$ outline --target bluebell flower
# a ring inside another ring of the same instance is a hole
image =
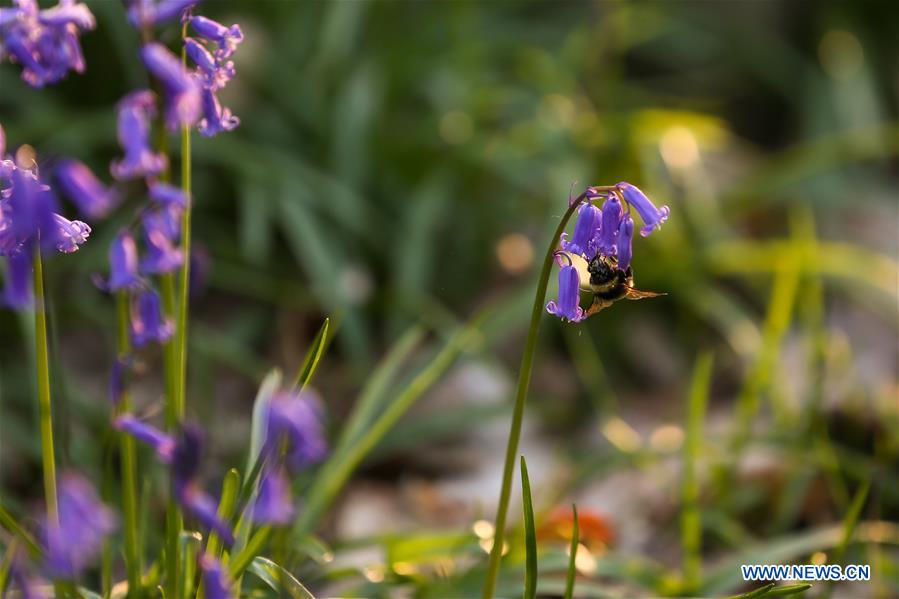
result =
[[[233,584],[227,571],[218,560],[209,554],[203,553],[198,560],[199,565],[202,576],[205,595],[205,599],[236,599],[237,595],[234,593]]]
[[[108,254],[110,265],[110,276],[108,282],[101,286],[111,292],[136,289],[143,285],[143,281],[138,275],[138,258],[137,247],[132,234],[126,229],[122,229],[111,244]]]
[[[6,279],[3,297],[3,305],[13,309],[21,309],[29,307],[32,303],[33,299],[32,272],[32,259],[28,252],[20,250],[7,256],[7,266]]]
[[[142,347],[150,343],[166,343],[174,333],[174,325],[171,319],[164,317],[161,310],[161,304],[159,296],[156,292],[150,289],[145,289],[138,293],[136,300],[136,309],[132,308],[131,323],[131,337],[135,347]]]
[[[266,435],[263,450],[267,456],[277,459],[282,448],[286,451],[285,458],[286,464],[295,471],[305,468],[323,459],[328,451],[317,396],[312,392],[307,390],[300,393],[283,391],[276,394],[269,403],[266,424]]]
[[[81,213],[90,218],[99,219],[106,217],[120,203],[121,197],[115,188],[104,185],[84,163],[76,160],[65,160],[56,168],[56,178],[63,192],[78,208]]]
[[[85,223],[81,221],[71,221],[58,214],[54,214],[53,218],[56,229],[56,249],[61,252],[66,253],[71,253],[77,251],[80,245],[84,244],[92,229]]]
[[[151,120],[156,113],[155,98],[154,94],[148,90],[140,90],[125,96],[118,104],[117,131],[118,141],[125,154],[121,160],[113,160],[110,169],[113,176],[120,181],[158,175],[164,171],[167,165],[166,157],[162,154],[153,151],[150,145]]]
[[[147,26],[157,25],[178,17],[186,10],[197,4],[200,0],[126,0],[125,4],[128,12],[129,20],[133,26],[140,28]]]
[[[595,242],[598,252],[605,256],[615,256],[617,249],[617,238],[620,221],[623,213],[621,202],[614,196],[605,201],[602,208],[602,221],[600,230]]]
[[[229,524],[217,515],[218,504],[210,495],[201,489],[196,481],[192,481],[186,485],[182,487],[178,495],[178,500],[188,514],[194,517],[203,527],[215,531],[226,545],[234,545],[234,536]]]
[[[291,496],[290,483],[283,468],[276,465],[265,468],[259,484],[259,489],[252,508],[252,518],[256,523],[263,524],[283,525],[290,522],[294,514],[294,508]]]
[[[172,464],[172,477],[177,494],[197,478],[199,474],[204,439],[202,430],[193,423],[185,423],[177,439]]]
[[[629,268],[632,256],[632,242],[634,230],[634,220],[629,216],[625,216],[620,223],[618,234],[617,249],[617,267],[625,272]]]
[[[558,301],[549,301],[545,308],[549,313],[571,322],[579,322],[585,318],[585,311],[579,306],[580,296],[579,290],[580,286],[579,274],[569,258],[568,263],[560,268],[558,279]]]
[[[211,19],[201,16],[194,16],[190,18],[190,26],[197,34],[205,39],[215,43],[218,47],[216,53],[218,58],[227,58],[233,54],[237,46],[243,39],[243,35],[241,29],[237,24],[227,27]]]
[[[17,553],[12,559],[9,568],[10,589],[18,589],[19,593],[18,597],[22,599],[51,599],[50,593],[46,591],[50,586],[39,579],[31,575],[28,571],[27,566],[21,554]]]
[[[200,85],[196,77],[186,70],[178,57],[161,44],[152,41],[141,48],[141,57],[145,65],[150,72],[160,83],[165,91],[165,119],[167,127],[171,130],[176,130],[182,126],[193,126],[199,118],[202,110],[200,92]]]
[[[153,182],[149,188],[149,195],[151,200],[163,205],[174,205],[180,208],[186,208],[188,201],[188,197],[182,188],[168,184],[157,182]]]
[[[199,124],[199,131],[203,136],[210,137],[217,135],[218,133],[230,131],[236,128],[240,123],[239,117],[234,116],[229,108],[221,106],[214,92],[205,88],[202,92],[202,101],[203,117]]]
[[[67,474],[60,478],[58,486],[58,522],[47,520],[44,527],[45,567],[51,578],[71,580],[77,577],[84,569],[92,564],[98,556],[105,538],[116,529],[116,519],[111,510],[101,503],[94,489],[87,480],[73,474]]]
[[[131,356],[119,356],[114,360],[110,373],[108,385],[109,389],[109,398],[113,406],[118,406],[124,393],[126,385],[126,380],[131,363]]]
[[[663,206],[658,209],[640,189],[626,182],[620,182],[616,186],[621,192],[625,200],[630,206],[634,207],[639,214],[645,226],[641,230],[641,236],[648,236],[654,229],[658,229],[667,218],[669,214],[669,210],[668,206]]]
[[[142,215],[141,221],[145,230],[151,230],[160,231],[170,240],[174,243],[180,238],[182,209],[175,204],[168,204],[157,209],[148,211]]]
[[[183,252],[176,246],[168,235],[168,227],[162,219],[144,219],[144,235],[147,252],[140,266],[141,271],[148,274],[158,274],[172,272],[180,268],[184,260]]]
[[[130,414],[122,414],[113,421],[113,428],[132,436],[139,441],[148,445],[152,448],[161,462],[171,465],[176,447],[176,441],[174,437],[138,419]]]
[[[592,258],[589,254],[592,247],[591,243],[599,230],[600,226],[602,213],[599,208],[588,202],[582,205],[578,212],[578,216],[573,237],[570,241],[563,241],[561,245],[564,250],[577,254],[586,254],[587,259]]]
[[[61,0],[56,7],[40,11],[36,0],[18,0],[14,8],[0,9],[0,43],[4,54],[23,67],[22,79],[32,87],[40,87],[57,82],[65,78],[69,71],[84,72],[85,65],[78,35],[95,27],[95,19],[86,5],[72,0]]]
[[[199,42],[191,38],[185,38],[184,44],[187,55],[196,65],[202,77],[204,88],[213,91],[223,88],[235,75],[235,70],[233,61],[218,60]]]

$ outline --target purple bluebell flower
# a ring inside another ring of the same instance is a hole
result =
[[[45,566],[48,573],[54,579],[74,579],[87,567],[91,565],[98,556],[105,538],[114,531],[117,525],[115,517],[111,510],[101,503],[94,489],[87,480],[73,474],[67,474],[60,478],[58,486],[58,522],[46,520],[44,530],[45,554]]]
[[[566,251],[585,256],[588,260],[593,257],[590,255],[588,246],[592,246],[591,242],[599,230],[602,213],[599,208],[588,202],[579,209],[577,221],[575,228],[574,234],[571,240],[562,242],[562,248]]]
[[[62,0],[53,8],[40,10],[35,0],[19,0],[15,8],[0,9],[0,43],[4,54],[23,67],[22,79],[33,87],[40,87],[57,82],[65,78],[69,71],[84,72],[85,66],[78,35],[95,27],[95,19],[86,5],[72,0]]]
[[[3,305],[13,309],[21,309],[30,306],[33,300],[32,281],[32,261],[28,251],[20,250],[7,256],[7,266],[6,279],[3,297]]]
[[[197,4],[200,0],[126,0],[126,5],[128,12],[129,20],[134,27],[141,27],[157,25],[178,17],[186,10]]]
[[[177,494],[198,477],[202,455],[203,439],[203,433],[201,429],[192,423],[186,423],[178,437],[174,452],[174,458],[172,462],[172,477]]]
[[[140,90],[125,96],[118,104],[118,141],[125,154],[122,159],[113,161],[110,168],[113,177],[119,180],[126,180],[157,175],[163,172],[168,164],[164,154],[154,152],[150,146],[150,122],[156,111],[154,94],[148,90]]]
[[[240,123],[239,117],[233,115],[229,108],[221,106],[214,92],[205,88],[202,92],[202,98],[203,118],[200,122],[199,127],[199,131],[203,136],[210,137],[217,135],[218,133],[230,131],[236,128]]]
[[[139,441],[148,445],[152,448],[161,462],[167,464],[172,463],[176,447],[176,441],[174,437],[138,419],[130,414],[122,414],[113,421],[113,427],[122,432],[130,435]]]
[[[140,265],[141,271],[148,274],[160,274],[176,271],[183,263],[183,252],[173,244],[165,234],[158,230],[147,230],[145,234],[147,252]]]
[[[11,588],[18,588],[19,593],[18,597],[22,599],[50,599],[49,586],[39,579],[31,575],[28,571],[26,563],[21,554],[16,554],[13,558],[10,564],[9,573],[11,584]]]
[[[78,208],[81,213],[90,218],[99,219],[106,217],[120,202],[121,197],[115,188],[104,185],[85,164],[76,160],[66,160],[59,165],[56,171],[56,178],[65,194]]]
[[[201,104],[200,85],[196,77],[186,71],[180,60],[162,44],[152,42],[143,46],[141,50],[141,57],[146,67],[161,84],[165,90],[165,119],[167,126],[170,130],[175,130],[182,126],[193,126],[199,118],[202,110]]]
[[[618,254],[617,252],[618,268],[625,271],[629,268],[632,256],[632,242],[634,230],[634,220],[629,216],[625,216],[622,220],[619,227],[617,245]]]
[[[226,58],[232,55],[236,49],[237,45],[243,40],[243,35],[241,29],[237,24],[227,27],[211,19],[201,16],[193,16],[190,20],[190,26],[198,35],[214,43],[218,46],[216,53],[219,59]]]
[[[622,193],[625,200],[629,205],[634,207],[639,214],[645,226],[641,230],[641,236],[647,236],[655,229],[660,228],[662,223],[667,219],[670,211],[667,205],[657,208],[639,188],[626,182],[620,182],[616,186]]]
[[[282,448],[286,448],[285,462],[295,472],[322,460],[327,452],[327,444],[325,439],[318,398],[313,392],[306,390],[301,393],[281,391],[272,398],[268,408],[266,435],[263,450],[269,456],[277,457]]]
[[[202,490],[194,480],[180,490],[178,497],[179,501],[186,511],[199,521],[204,527],[215,531],[226,545],[232,545],[234,541],[234,536],[229,524],[220,518],[217,514],[217,502],[207,493]]]
[[[282,525],[289,523],[294,515],[294,508],[291,496],[290,484],[283,468],[279,466],[268,467],[264,471],[259,484],[259,490],[252,509],[252,518],[256,523]]]
[[[142,223],[145,230],[161,231],[173,244],[180,238],[182,209],[174,204],[168,204],[155,210],[151,210],[143,214],[141,218]]]
[[[225,60],[218,60],[199,42],[191,38],[186,38],[183,43],[188,57],[195,63],[202,78],[204,88],[213,91],[223,88],[235,75],[234,62]]]
[[[547,302],[546,309],[549,313],[571,322],[579,322],[585,318],[585,312],[579,305],[580,298],[579,289],[580,284],[578,272],[569,259],[569,263],[560,268],[558,279],[558,301]]]
[[[206,599],[235,599],[236,595],[233,589],[233,584],[227,571],[218,560],[208,554],[204,553],[199,557],[198,561],[203,580],[204,590]]]
[[[56,249],[61,252],[66,253],[71,253],[77,251],[80,245],[84,244],[92,229],[85,223],[81,221],[71,221],[57,214],[53,214],[56,230]]]
[[[111,244],[108,255],[110,264],[110,276],[108,281],[103,287],[107,290],[113,292],[127,289],[132,290],[136,289],[143,285],[143,281],[138,275],[138,258],[137,247],[133,235],[126,229],[122,229]]]
[[[129,354],[124,356],[117,356],[113,363],[110,373],[108,386],[109,388],[109,397],[113,406],[118,406],[124,393],[126,385],[126,381],[132,361]]]
[[[56,218],[57,205],[55,197],[46,185],[42,184],[33,172],[17,166],[11,175],[12,184],[4,217],[8,222],[3,231],[3,238],[0,242],[0,248],[7,252],[22,247],[30,250],[39,239],[44,249],[55,248],[59,242]]]
[[[602,208],[602,217],[601,227],[595,240],[595,244],[598,252],[605,256],[615,256],[617,249],[617,238],[619,226],[622,215],[622,209],[621,202],[614,196],[605,201]]]
[[[131,336],[135,347],[142,347],[152,342],[164,343],[170,339],[174,332],[174,325],[171,319],[164,317],[161,310],[161,304],[159,296],[156,292],[150,289],[145,289],[138,294],[136,300],[136,309],[132,308],[131,325]]]
[[[160,204],[167,205],[174,205],[180,208],[186,208],[188,201],[188,197],[184,190],[179,187],[164,183],[154,182],[149,186],[149,193],[150,199]]]

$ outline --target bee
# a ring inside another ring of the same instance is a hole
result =
[[[572,263],[578,270],[581,291],[593,293],[593,300],[586,312],[587,317],[594,314],[622,299],[636,300],[667,295],[664,293],[634,289],[633,272],[629,265],[624,271],[618,267],[617,257],[611,256],[602,256],[597,254],[589,263],[579,256],[566,252]]]

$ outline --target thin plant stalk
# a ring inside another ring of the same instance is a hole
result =
[[[176,321],[175,342],[177,360],[177,372],[176,405],[180,421],[183,417],[185,408],[186,382],[187,350],[188,305],[191,247],[191,225],[192,199],[191,164],[191,127],[186,125],[181,128],[181,186],[187,199],[182,216],[181,230],[182,240],[183,264],[180,271],[179,290],[178,317]],[[187,36],[187,21],[182,27],[182,38]],[[182,52],[182,61],[186,66],[187,62],[186,48]]]
[[[492,599],[495,590],[504,542],[505,528],[516,458],[521,431],[525,401],[529,387],[539,326],[543,313],[547,286],[552,268],[556,247],[568,221],[585,198],[587,193],[583,193],[573,201],[561,219],[546,253],[538,282],[526,341],[520,367],[509,437],[507,445],[500,496],[495,523],[495,536],[489,559],[486,578],[482,594],[483,599]],[[605,188],[595,188],[601,190]]]
[[[139,597],[140,577],[142,569],[138,525],[137,470],[135,439],[130,435],[122,433],[119,437],[121,457],[122,495],[125,544],[124,548],[129,597]],[[117,294],[117,348],[119,360],[127,356],[131,349],[129,333],[129,298],[126,290]],[[126,413],[131,411],[130,396],[126,389],[119,400],[118,413]]]
[[[43,280],[43,269],[40,248],[36,246],[33,257],[33,279],[35,335],[35,354],[39,416],[39,422],[45,497],[49,522],[54,525],[58,525],[58,512],[56,482],[56,472],[52,418],[52,408],[50,386],[48,344],[45,298]]]
[[[579,522],[576,504],[572,504],[572,526],[571,541],[569,549],[569,560],[566,578],[566,582],[563,599],[572,599],[575,586],[576,576],[576,560],[579,544]]]

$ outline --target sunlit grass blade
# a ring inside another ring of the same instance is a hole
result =
[[[571,542],[569,548],[569,557],[564,595],[564,599],[572,599],[573,595],[577,572],[576,567],[576,560],[579,543],[579,524],[576,504],[572,504],[572,523]]]
[[[231,468],[225,476],[223,483],[217,514],[220,519],[226,522],[230,520],[237,504],[238,494],[240,490],[240,475],[237,469]],[[209,536],[206,548],[206,553],[214,557],[219,558],[221,547],[221,540],[217,533],[212,531]]]
[[[244,571],[259,554],[262,550],[271,535],[272,529],[269,525],[258,529],[250,539],[242,550],[231,558],[228,563],[229,571],[232,577],[236,580],[240,578]]]
[[[537,584],[537,553],[536,532],[530,483],[525,458],[521,455],[520,463],[525,534],[526,558],[525,586],[523,595],[524,599],[535,599]]]
[[[870,490],[871,483],[867,480],[859,489],[856,493],[844,517],[842,525],[842,531],[839,543],[834,550],[830,563],[837,564],[841,563],[858,525],[859,519]],[[825,598],[830,597],[833,591],[833,582],[829,581],[822,595]]]
[[[294,381],[294,387],[301,389],[306,386],[311,379],[318,365],[319,361],[322,356],[328,340],[328,334],[330,323],[330,319],[326,317],[324,321],[306,354],[303,364],[298,373]]]
[[[315,599],[312,593],[303,585],[287,570],[273,561],[263,557],[255,557],[249,565],[247,571],[257,576],[276,593],[284,592],[292,599]]]
[[[758,599],[765,596],[769,591],[775,587],[775,583],[769,583],[763,586],[742,594],[729,597],[726,599]]]
[[[39,558],[42,554],[42,550],[33,538],[21,524],[0,504],[0,525],[23,543],[29,554],[34,559]]]
[[[775,586],[773,589],[769,590],[765,596],[766,599],[772,597],[779,597],[795,595],[803,593],[813,587],[812,585],[807,583],[798,584],[781,586]]]
[[[681,520],[681,540],[683,555],[683,577],[687,593],[694,591],[701,583],[701,542],[702,528],[699,504],[700,488],[696,470],[702,451],[703,425],[709,394],[713,363],[711,354],[706,353],[699,357],[695,365],[688,400],[686,435],[683,452],[683,476],[681,494],[682,503]]]

